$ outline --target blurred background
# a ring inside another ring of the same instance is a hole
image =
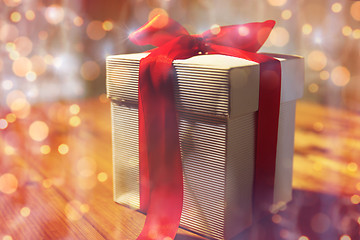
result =
[[[18,0],[0,0],[0,41],[1,45],[0,74],[1,83],[0,90],[0,104],[16,110],[27,109],[28,104],[38,102],[80,98],[99,95],[105,92],[105,59],[107,55],[137,52],[147,50],[131,44],[127,38],[128,34],[142,25],[152,16],[160,12],[166,12],[171,17],[181,23],[192,33],[200,33],[208,29],[214,24],[223,25],[235,24],[272,19],[276,20],[277,24],[270,37],[261,51],[300,55],[306,58],[306,87],[304,99],[358,111],[360,108],[360,2],[347,0],[315,0],[311,1],[271,0],[242,1],[234,0],[223,1],[209,0],[105,0],[101,1],[89,0],[73,1],[65,0],[59,1],[36,0],[32,1]]]
[[[298,106],[295,140],[294,171],[294,199],[290,210],[273,216],[271,222],[278,226],[274,239],[339,239],[344,240],[359,239],[360,225],[360,115],[360,1],[348,0],[176,0],[0,0],[0,236],[3,240],[26,239],[27,233],[41,239],[48,234],[57,236],[50,239],[76,239],[77,231],[94,227],[100,230],[105,225],[111,230],[102,232],[109,234],[108,239],[132,239],[117,225],[123,221],[126,227],[140,229],[138,221],[129,222],[120,207],[112,205],[112,179],[110,108],[105,92],[105,58],[109,55],[139,52],[151,48],[135,46],[126,37],[157,13],[164,13],[182,24],[193,34],[200,33],[216,25],[229,25],[274,19],[277,23],[269,38],[260,51],[300,55],[305,58],[305,85],[304,96]]]

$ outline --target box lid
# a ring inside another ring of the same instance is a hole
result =
[[[222,55],[200,55],[182,60],[175,60],[173,63],[177,76],[177,80],[175,84],[175,92],[178,110],[186,112],[188,111],[225,117],[242,115],[251,112],[257,111],[258,107],[259,89],[259,64],[254,62],[239,58]],[[148,55],[148,53],[138,53],[134,54],[129,54],[108,56],[106,60],[107,86],[107,94],[109,98],[128,103],[137,104],[138,85],[138,72],[140,59]],[[281,102],[286,102],[298,99],[302,96],[304,84],[304,63],[303,58],[296,56],[273,54],[266,54],[280,60],[281,64],[282,83],[281,90]]]

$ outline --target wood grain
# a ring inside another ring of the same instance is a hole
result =
[[[136,239],[146,218],[143,214],[115,203],[112,198],[112,162],[110,104],[103,95],[98,98],[68,102],[49,103],[33,106],[28,117],[16,120],[0,132],[0,238],[10,236],[14,239]],[[354,238],[359,231],[357,220],[360,214],[356,200],[360,190],[360,178],[358,168],[360,156],[360,116],[355,113],[342,110],[328,108],[311,103],[299,102],[297,107],[293,185],[295,190],[293,202],[282,212],[264,219],[240,235],[235,239],[298,239],[301,235],[312,236],[317,239],[328,234],[339,237],[344,233]],[[35,141],[29,132],[29,127],[36,121],[42,121],[49,127],[49,135],[42,141]],[[329,217],[330,224],[325,231],[319,233],[314,216],[320,212]],[[179,229],[176,240],[189,239],[205,239],[198,235]],[[4,176],[15,176],[16,182],[13,193],[7,193],[4,184],[11,186],[13,180],[4,180]],[[71,126],[69,121],[75,116],[82,120],[79,126]],[[70,108],[75,103],[81,108],[79,113],[71,113]],[[68,152],[61,154],[58,149],[61,144],[68,146]],[[52,150],[48,153],[42,153],[40,149],[46,144]],[[333,203],[328,209],[321,209],[324,201]],[[2,107],[0,118],[6,118],[8,111]],[[336,226],[346,220],[350,228]],[[345,215],[340,212],[345,210],[352,213]]]

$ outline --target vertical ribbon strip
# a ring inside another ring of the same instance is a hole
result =
[[[264,211],[268,210],[273,200],[279,110],[280,104],[281,76],[280,62],[268,56],[256,53],[266,40],[276,22],[270,20],[262,23],[252,23],[220,27],[216,31],[209,30],[199,35],[191,35],[178,23],[164,15],[158,15],[138,30],[130,35],[130,40],[139,45],[153,45],[158,47],[151,51],[149,55],[140,61],[139,78],[139,146],[140,182],[140,210],[147,213],[144,227],[138,238],[142,240],[153,239],[174,239],[180,220],[183,201],[183,182],[178,121],[173,85],[176,75],[172,62],[176,59],[185,59],[202,53],[211,54],[222,54],[241,58],[260,63],[260,74],[259,105],[257,125],[257,140],[254,185],[254,207]]]

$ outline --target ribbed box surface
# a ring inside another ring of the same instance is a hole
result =
[[[252,196],[255,153],[255,141],[259,70],[258,64],[241,59],[217,55],[211,56],[199,56],[184,60],[176,60],[174,64],[177,76],[176,89],[176,98],[180,121],[180,142],[182,155],[184,184],[184,202],[180,225],[185,228],[216,239],[230,239],[252,223]],[[128,54],[107,57],[107,92],[109,97],[113,99],[112,107],[114,185],[114,201],[138,209],[140,204],[139,199],[138,119],[137,100],[137,89],[139,60],[147,54]],[[296,99],[301,96],[303,85],[302,58],[282,56],[282,85],[276,166],[274,200],[274,209],[279,208],[291,199],[292,162],[293,148],[295,108]]]

